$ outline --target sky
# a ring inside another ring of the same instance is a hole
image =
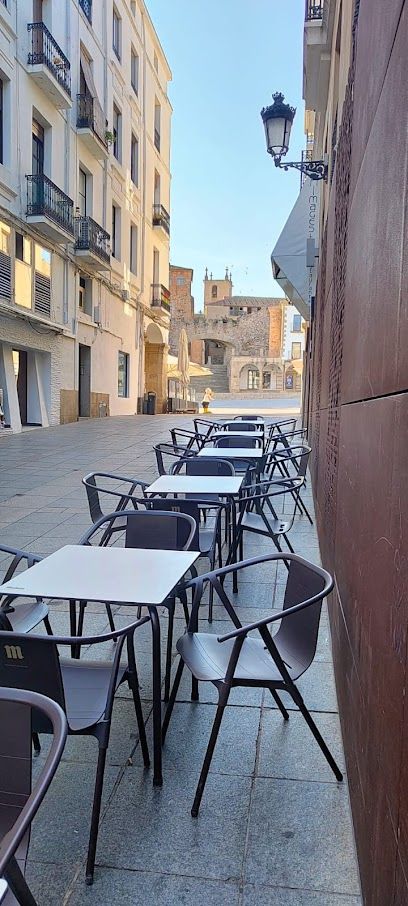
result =
[[[304,0],[147,0],[147,6],[173,74],[168,93],[173,107],[171,151],[171,263],[195,269],[193,288],[196,310],[202,309],[204,267],[216,278],[223,278],[226,266],[231,267],[235,295],[282,296],[282,291],[272,277],[270,254],[299,192],[300,174],[296,171],[279,171],[267,153],[260,109],[272,102],[271,93],[280,89],[290,104],[297,108],[288,160],[299,160],[304,143],[304,106],[302,100],[302,77]]]

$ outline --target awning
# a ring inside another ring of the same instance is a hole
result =
[[[306,320],[310,320],[310,312],[311,300],[315,293],[316,281],[316,266],[317,260],[315,256],[318,246],[320,191],[320,183],[306,178],[296,202],[289,216],[271,255],[272,268],[274,277],[281,286],[289,300]]]
[[[178,367],[178,358],[169,354],[167,358],[167,377],[170,379],[181,380],[181,373]],[[213,373],[208,367],[200,365],[189,360],[188,373],[190,378],[192,377],[211,376]]]
[[[87,92],[93,101],[93,117],[95,133],[104,141],[105,130],[106,132],[105,120],[105,116],[101,105],[98,98],[93,76],[92,69],[89,61],[81,47],[80,54],[80,65],[87,90]]]

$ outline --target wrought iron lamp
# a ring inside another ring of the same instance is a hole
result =
[[[283,93],[277,92],[273,95],[273,104],[261,110],[261,115],[265,130],[267,150],[272,156],[276,167],[285,169],[294,168],[300,171],[313,180],[327,179],[328,169],[327,164],[324,160],[316,161],[288,162],[281,160],[288,153],[291,129],[296,109],[285,102]]]

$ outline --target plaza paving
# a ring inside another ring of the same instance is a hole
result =
[[[270,695],[257,690],[234,690],[224,720],[198,820],[190,817],[190,807],[214,713],[215,690],[201,683],[199,703],[190,703],[188,678],[184,677],[163,752],[164,788],[153,790],[151,771],[144,770],[139,750],[132,703],[124,686],[117,696],[108,760],[94,886],[85,888],[84,869],[95,771],[96,741],[68,738],[63,760],[33,827],[27,876],[40,906],[115,904],[122,906],[189,904],[201,906],[357,906],[361,903],[346,782],[338,784],[292,702],[288,702],[291,720],[285,725]],[[92,470],[103,470],[150,479],[156,475],[152,444],[169,439],[169,426],[190,424],[190,417],[142,416],[89,421],[2,438],[0,444],[0,541],[46,555],[65,544],[77,541],[90,523],[82,476]],[[306,701],[341,766],[343,758],[331,657],[328,617],[323,611],[316,660],[299,685]],[[283,573],[268,563],[240,582],[237,610],[242,622],[265,616],[281,600]],[[148,625],[135,635],[144,712],[151,742],[151,700],[150,635]],[[296,552],[318,563],[319,551],[315,530],[304,517],[298,517],[290,536]],[[103,605],[89,605],[85,625],[87,632],[99,632],[108,625]],[[220,633],[229,625],[222,607],[216,605],[214,623],[209,627],[203,609],[202,629]],[[52,607],[51,622],[55,629],[67,631],[65,606]],[[272,544],[246,543],[246,555],[270,551]],[[133,610],[121,608],[116,620],[125,624]],[[184,629],[182,620],[177,620],[175,639]],[[304,499],[312,507],[310,486]]]

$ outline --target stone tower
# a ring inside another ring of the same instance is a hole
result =
[[[210,316],[211,314],[208,310],[212,304],[215,304],[225,298],[230,298],[232,295],[232,290],[233,286],[231,273],[226,269],[224,278],[218,279],[213,279],[212,273],[208,276],[208,269],[206,268],[204,280],[204,314]]]

